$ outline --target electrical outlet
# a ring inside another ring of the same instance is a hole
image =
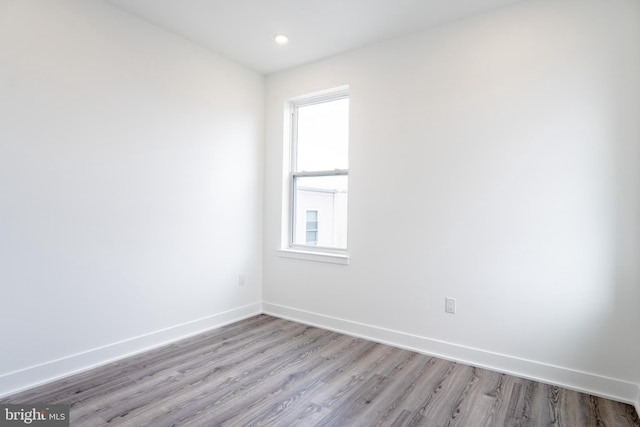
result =
[[[244,274],[240,274],[238,278],[238,285],[241,286],[245,286],[246,282],[246,275]]]
[[[457,299],[449,297],[445,298],[445,312],[448,313],[455,314],[456,312],[456,300]]]

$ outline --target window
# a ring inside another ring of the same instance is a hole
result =
[[[347,250],[348,151],[349,98],[346,90],[297,100],[292,102],[291,129],[291,150],[292,154],[290,176],[291,189],[290,208],[290,247],[311,248],[315,250],[342,251]]]
[[[318,236],[318,210],[306,210],[306,245],[313,246],[317,246]]]

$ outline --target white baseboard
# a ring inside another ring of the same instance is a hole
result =
[[[0,375],[0,397],[15,393],[27,389],[127,357],[215,328],[247,318],[262,313],[260,302],[209,316],[189,322],[128,339],[38,365]]]
[[[616,379],[495,353],[365,324],[266,302],[248,305],[168,328],[34,366],[0,375],[0,397],[21,391],[127,357],[212,329],[263,313],[373,341],[446,359],[555,385],[634,405],[640,415],[640,385]]]
[[[263,302],[263,312],[267,314],[361,338],[410,350],[444,359],[462,363],[562,387],[614,400],[634,405],[640,414],[640,386],[621,380],[542,363],[437,340],[342,319],[271,303]]]

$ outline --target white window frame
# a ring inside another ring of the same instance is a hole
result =
[[[297,171],[297,116],[299,108],[312,105],[349,98],[348,86],[335,89],[293,99],[288,102],[289,114],[289,143],[290,155],[288,173],[289,185],[288,208],[288,243],[279,251],[281,256],[285,257],[342,264],[349,264],[349,257],[347,248],[342,248],[315,246],[296,244],[295,239],[297,179],[308,177],[339,176],[349,176],[349,169],[338,169],[322,171],[305,172]]]

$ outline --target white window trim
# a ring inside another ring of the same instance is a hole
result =
[[[334,253],[322,251],[310,250],[305,250],[290,248],[285,249],[279,249],[278,253],[280,257],[304,260],[315,261],[329,263],[348,265],[350,261],[350,256],[346,253]],[[310,247],[314,249],[316,247]]]
[[[300,172],[294,171],[296,152],[295,136],[296,130],[295,109],[301,107],[345,98],[349,98],[348,86],[343,86],[338,88],[289,99],[286,104],[287,112],[286,116],[289,121],[285,126],[288,131],[289,163],[288,168],[285,172],[288,180],[288,191],[284,193],[287,209],[286,220],[283,220],[283,227],[286,223],[287,231],[283,233],[283,247],[277,251],[281,257],[348,265],[349,263],[348,249],[294,244],[294,238],[295,214],[294,210],[295,202],[295,177],[337,175],[349,175],[348,169],[342,170],[311,172]]]

